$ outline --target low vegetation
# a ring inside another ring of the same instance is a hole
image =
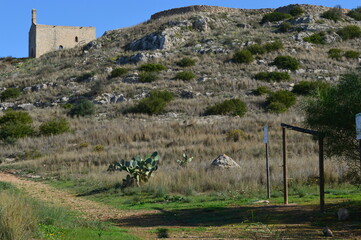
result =
[[[113,69],[111,73],[111,78],[114,78],[123,76],[128,73],[128,69],[119,67],[118,67],[114,69]]]
[[[293,15],[289,14],[278,12],[273,12],[264,15],[261,21],[261,25],[262,24],[269,22],[275,22],[280,21],[291,18],[292,16]]]
[[[223,102],[208,107],[205,112],[205,115],[226,115],[243,117],[247,111],[247,107],[245,103],[239,99],[232,99],[228,100],[224,100]]]
[[[335,22],[339,21],[343,19],[343,15],[341,7],[335,7],[331,9],[326,11],[325,12],[321,14],[321,17],[326,19],[333,20]]]
[[[318,32],[320,33],[315,33],[308,37],[306,37],[305,36],[304,41],[316,44],[326,44],[326,33],[324,32]]]
[[[289,70],[294,71],[298,69],[299,69],[300,65],[297,59],[293,57],[289,56],[279,56],[274,59],[273,63],[277,68],[281,69],[285,69]]]
[[[64,118],[58,118],[45,122],[39,126],[39,130],[40,134],[49,136],[50,135],[55,135],[64,133],[70,131],[70,125],[68,121]]]
[[[284,90],[279,90],[275,92],[271,92],[267,98],[266,103],[267,101],[267,110],[271,112],[278,113],[286,112],[288,109],[296,103],[296,96],[291,92]]]
[[[330,84],[323,81],[301,81],[295,85],[294,86],[292,90],[292,92],[298,95],[312,95],[329,87],[330,87]]]
[[[75,117],[74,116],[78,117],[82,116],[81,117],[93,115],[95,112],[95,107],[93,103],[87,99],[82,99],[73,105],[68,113],[71,117]]]
[[[344,40],[352,39],[356,38],[360,38],[361,36],[361,28],[359,26],[355,25],[348,25],[337,31],[337,34]]]
[[[233,58],[236,63],[244,64],[248,64],[251,63],[254,59],[252,54],[249,50],[243,49],[244,50],[240,50],[235,53]]]
[[[361,21],[361,7],[357,7],[357,8],[351,10],[347,15],[354,19],[358,21]]]
[[[195,74],[193,72],[187,71],[181,71],[183,72],[178,72],[175,77],[177,79],[185,81],[189,81],[195,78]]]
[[[14,99],[20,96],[21,92],[22,91],[18,88],[8,88],[6,89],[2,92],[1,92],[0,96],[0,100],[3,101],[9,100],[10,99]]]
[[[140,71],[149,72],[157,72],[162,71],[167,69],[164,65],[160,64],[152,63],[148,63],[146,64],[142,64],[139,68]]]
[[[276,82],[287,81],[291,80],[291,79],[290,75],[286,72],[259,72],[261,73],[257,73],[254,77],[256,80],[260,80],[270,82]]]
[[[181,67],[190,67],[195,65],[196,64],[196,60],[188,57],[186,57],[182,58],[180,61],[179,60],[176,64]]]

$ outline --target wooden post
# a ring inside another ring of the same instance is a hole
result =
[[[284,204],[288,204],[288,184],[287,167],[287,153],[286,132],[286,128],[283,127],[282,129],[283,145],[283,172],[284,190]]]
[[[361,140],[359,140],[359,147],[360,151],[359,149],[360,153],[360,170],[361,168]]]
[[[324,160],[323,141],[323,136],[319,136],[319,179],[320,197],[320,208],[321,212],[324,212],[325,201],[324,194],[325,196],[324,187],[325,183],[324,174]]]

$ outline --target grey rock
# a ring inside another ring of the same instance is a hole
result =
[[[237,163],[231,158],[225,154],[220,154],[217,158],[212,161],[211,166],[211,167],[215,168],[224,169],[236,168],[240,168],[239,164]]]
[[[17,106],[18,109],[27,110],[32,110],[36,107],[31,103],[24,103],[26,104],[21,104]]]
[[[345,208],[339,208],[337,214],[339,222],[340,221],[344,221],[348,219],[349,217],[349,213],[347,209]]]
[[[208,26],[208,20],[209,22],[208,18],[202,17],[198,18],[193,22],[193,28],[198,31],[207,31],[209,27]]]
[[[331,230],[327,227],[325,227],[322,232],[324,233],[322,234],[326,237],[333,237],[333,234]]]
[[[102,44],[97,41],[92,41],[90,42],[82,48],[84,49],[82,50],[86,50],[84,51],[94,49],[98,49],[102,48]]]
[[[124,56],[119,58],[116,63],[120,65],[129,64],[135,64],[139,62],[146,62],[151,61],[158,58],[162,57],[162,54],[160,53],[140,53],[130,56]]]
[[[7,108],[11,108],[15,107],[15,104],[13,103],[7,102],[3,102],[5,103],[0,103],[0,110],[3,111],[9,109]]]
[[[139,51],[150,50],[163,49],[165,48],[166,38],[165,34],[164,33],[160,33],[156,32],[139,39],[132,42],[125,47],[126,50]]]

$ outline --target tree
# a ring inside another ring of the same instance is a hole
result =
[[[346,159],[353,160],[359,159],[359,146],[355,136],[355,115],[361,112],[361,72],[356,72],[343,75],[338,85],[321,89],[316,97],[308,101],[305,106],[306,118],[307,125],[311,128],[323,132],[325,135],[325,151],[328,156],[334,156],[345,157]]]

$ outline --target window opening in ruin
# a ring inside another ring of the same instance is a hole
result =
[[[76,35],[75,40],[75,42],[78,42],[78,37]]]
[[[59,47],[59,50],[62,50],[63,48],[63,46],[61,44]]]

